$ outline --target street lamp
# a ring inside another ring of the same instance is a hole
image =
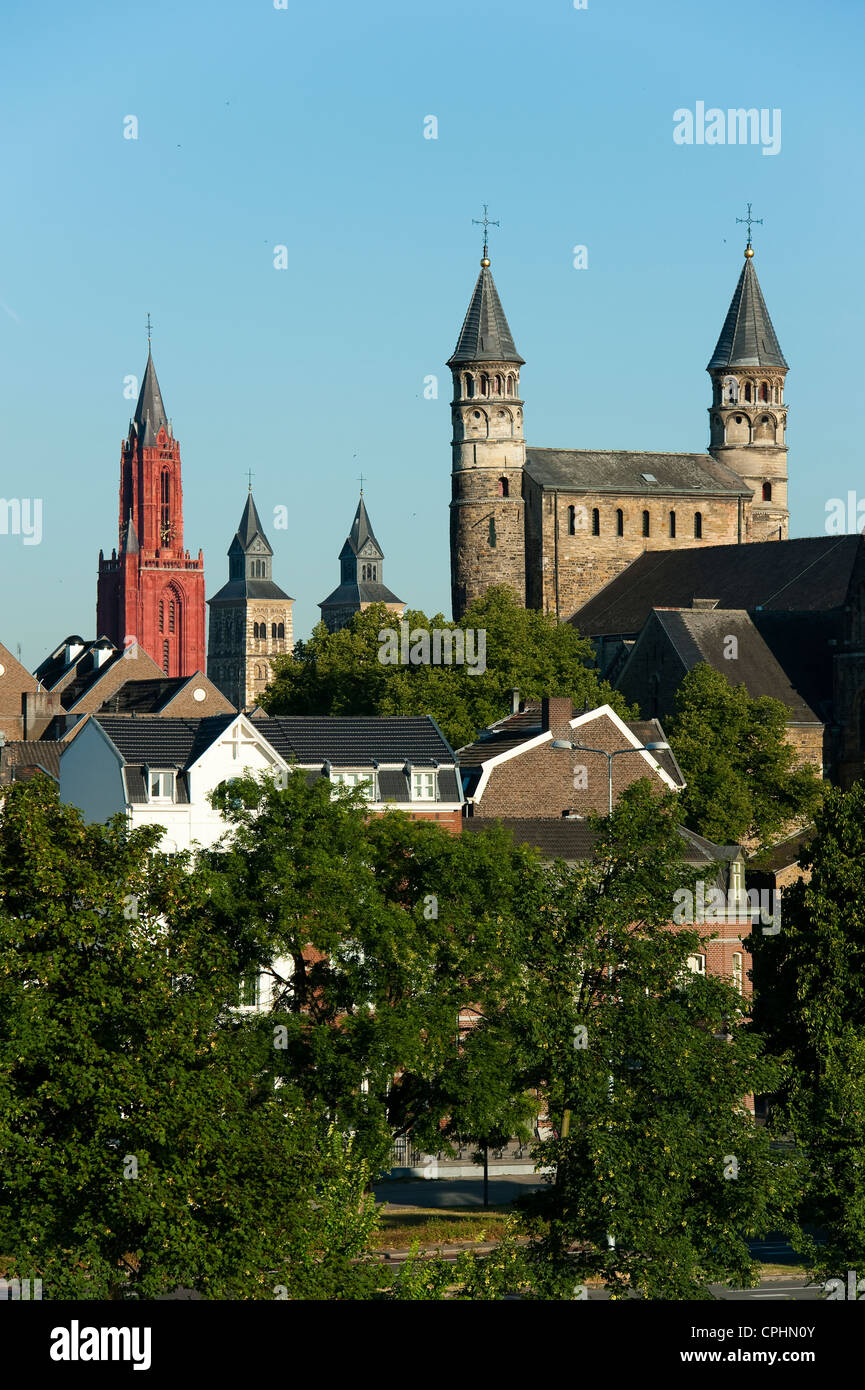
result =
[[[647,751],[652,752],[669,750],[670,744],[663,741],[651,742],[647,744],[609,751],[605,749],[593,748],[566,740],[552,740],[551,748],[558,750],[577,750],[601,754],[608,759],[608,787],[609,791],[608,806],[608,814],[612,816],[613,806],[613,782],[612,778],[613,758],[620,755],[640,751]]]

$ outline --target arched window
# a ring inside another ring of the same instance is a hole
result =
[[[284,641],[285,635],[285,626],[283,622],[278,623],[277,638]]]
[[[760,388],[760,400],[764,402],[768,402],[770,398],[769,391],[769,387],[767,382],[762,382]]]
[[[163,469],[161,473],[160,518],[160,540],[164,542],[167,538],[167,533],[171,523],[170,508],[170,474],[168,469]]]
[[[506,392],[509,396],[514,394],[514,380],[513,376],[509,374],[506,380]]]
[[[486,374],[482,374],[480,380],[481,395],[485,397],[489,395],[489,379]]]
[[[466,394],[468,398],[473,398],[475,394],[475,380],[473,375],[469,374],[466,378]]]
[[[744,398],[746,402],[750,402],[752,399],[752,388],[750,382],[745,384]]]
[[[169,633],[175,633],[175,602],[173,599],[169,601]]]
[[[372,582],[376,582],[378,578],[377,569],[377,565],[372,565],[370,568]]]
[[[643,537],[650,537],[650,514],[648,510],[644,510],[642,516],[642,531]]]
[[[272,622],[271,627],[271,636],[273,640],[277,639],[277,624]]]
[[[674,510],[671,510],[669,514],[669,536],[674,539],[676,535],[676,515]]]
[[[498,479],[498,495],[505,498],[509,497],[509,480],[504,475]]]
[[[702,515],[700,511],[694,513],[694,536],[697,540],[702,538]]]
[[[574,505],[570,505],[568,508],[568,535],[576,535],[576,509]]]
[[[160,633],[164,632],[164,601],[160,599],[158,607],[158,627]]]
[[[617,536],[622,537],[624,533],[624,517],[622,509],[617,509],[616,514],[616,532]]]
[[[772,487],[770,482],[764,482],[762,486],[762,501],[771,501],[772,497]]]
[[[501,378],[498,374],[493,377],[493,390],[494,394],[499,395],[501,394]]]
[[[168,675],[169,671],[169,644],[167,638],[163,643],[163,670],[165,675]]]
[[[600,528],[599,509],[595,507],[592,512],[592,534],[596,536],[600,534]]]

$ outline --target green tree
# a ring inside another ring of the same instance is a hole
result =
[[[86,825],[77,810],[60,804],[55,788],[43,778],[9,788],[0,809],[0,1251],[7,1275],[42,1277],[48,1298],[152,1297],[182,1284],[221,1298],[368,1297],[382,1283],[380,1270],[362,1259],[376,1215],[364,1192],[370,1172],[349,1141],[275,1068],[273,1040],[258,1021],[238,1016],[240,959],[234,942],[214,930],[208,873],[191,874],[188,857],[155,854],[159,827],[129,832],[121,816],[104,825]]]
[[[443,665],[417,663],[383,664],[379,658],[385,649],[378,636],[383,629],[397,630],[400,622],[382,605],[373,605],[353,618],[347,627],[332,635],[319,623],[308,642],[298,642],[292,655],[275,659],[275,680],[261,701],[270,714],[433,715],[454,748],[470,742],[479,730],[509,713],[511,689],[518,689],[524,699],[553,694],[570,695],[577,707],[610,704],[622,717],[634,717],[634,710],[596,673],[591,645],[569,624],[520,606],[511,590],[503,586],[492,588],[472,604],[458,625],[440,615],[430,618],[416,610],[405,614],[409,633],[460,629],[485,634],[484,662]]]
[[[815,834],[799,863],[811,876],[784,889],[780,932],[754,932],[755,982],[759,990],[758,1023],[767,1035],[773,1052],[787,1063],[787,1080],[773,1100],[773,1124],[780,1135],[790,1134],[808,1156],[808,1189],[802,1211],[803,1224],[821,1230],[826,1242],[817,1246],[810,1238],[797,1239],[797,1248],[808,1256],[813,1271],[825,1277],[845,1277],[849,1269],[865,1269],[865,981],[865,783],[859,781],[847,793],[830,788],[815,821]]]
[[[797,752],[785,739],[789,708],[771,697],[750,698],[743,683],[733,687],[723,674],[702,663],[688,672],[677,693],[676,713],[668,728],[669,739],[687,782],[681,797],[688,825],[718,843],[737,843],[749,837],[768,843],[790,825],[809,820],[820,801],[823,785],[816,769],[810,764],[797,767]]]
[[[210,904],[218,936],[235,933],[242,966],[269,971],[277,991],[265,1026],[281,1030],[277,1063],[311,1103],[322,1107],[341,1131],[354,1132],[357,1150],[375,1167],[385,1162],[395,1135],[414,1133],[433,1143],[447,1119],[454,1092],[441,1078],[455,1066],[460,1012],[473,1007],[481,1016],[493,1016],[512,992],[521,964],[512,944],[525,934],[523,901],[536,901],[543,870],[536,855],[497,829],[465,837],[394,811],[370,817],[358,790],[334,792],[326,778],[307,785],[304,774],[295,770],[280,788],[273,779],[239,779],[214,796],[229,823],[231,839],[207,859],[213,887]]]

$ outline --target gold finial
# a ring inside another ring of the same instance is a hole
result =
[[[752,224],[757,224],[762,225],[764,219],[756,219],[752,217],[751,212],[752,203],[747,203],[747,214],[745,218],[736,218],[737,223],[747,224],[748,236],[748,240],[744,254],[746,259],[750,259],[755,255],[751,243],[751,228]]]
[[[488,219],[487,213],[488,205],[484,203],[484,215],[483,219],[472,219],[474,225],[482,225],[484,228],[484,237],[483,256],[480,263],[482,267],[487,268],[490,266],[490,260],[488,256],[487,233],[487,229],[489,225],[500,226],[500,222]]]

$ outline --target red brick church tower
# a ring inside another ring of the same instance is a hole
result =
[[[169,676],[184,676],[205,669],[205,588],[202,550],[194,560],[183,546],[183,514],[180,449],[167,419],[149,346],[148,358],[137,405],[128,436],[122,446],[119,519],[119,551],[113,550],[110,560],[99,554],[97,606],[97,636],[107,636],[119,646],[129,646],[133,638]]]

